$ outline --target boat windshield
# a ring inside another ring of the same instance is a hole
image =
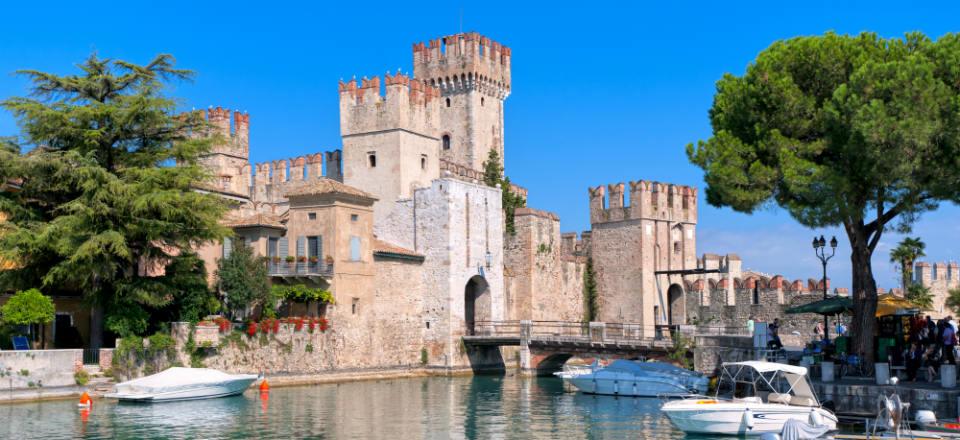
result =
[[[746,399],[755,398],[768,403],[779,403],[797,406],[819,406],[816,396],[806,376],[797,372],[777,369],[762,372],[748,365],[729,365],[722,368],[716,396],[723,399]]]

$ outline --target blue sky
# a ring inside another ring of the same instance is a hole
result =
[[[0,30],[0,98],[26,94],[26,81],[9,73],[24,68],[66,73],[95,49],[103,56],[143,63],[159,52],[175,54],[180,66],[198,71],[196,81],[176,86],[185,108],[219,105],[251,112],[251,156],[254,161],[271,160],[339,147],[337,79],[411,69],[411,43],[458,32],[476,30],[513,49],[513,91],[506,104],[506,167],[511,180],[530,189],[529,205],[559,213],[564,231],[589,230],[587,187],[642,178],[703,187],[702,172],[687,162],[684,145],[711,135],[707,116],[717,79],[726,72],[741,73],[757,53],[778,39],[826,32],[855,33],[866,30],[891,38],[916,29],[935,37],[956,30],[957,5],[901,2],[797,2],[795,6],[775,6],[773,2],[730,4],[726,2],[588,3],[536,2],[337,2],[332,4],[275,2],[268,5],[242,2],[108,2],[72,2],[16,3],[4,5],[6,19]],[[708,206],[701,193],[697,252],[739,253],[746,267],[791,278],[819,277],[820,268],[809,244],[813,234],[837,235],[842,244],[829,272],[836,285],[849,286],[849,248],[841,230],[812,230],[801,227],[777,207],[750,216]],[[914,231],[928,243],[928,260],[956,259],[960,254],[958,208],[946,205],[920,219]],[[887,234],[873,260],[879,286],[891,287],[898,283],[886,253],[899,237]],[[17,127],[9,114],[0,112],[0,135],[16,134]]]

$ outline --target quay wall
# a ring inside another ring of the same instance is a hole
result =
[[[75,384],[74,374],[78,367],[82,368],[83,353],[82,349],[60,349],[56,350],[42,350],[0,351],[0,388],[17,389],[70,386]]]

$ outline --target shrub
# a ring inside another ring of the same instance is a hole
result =
[[[74,375],[75,381],[78,386],[85,386],[89,381],[89,374],[85,370],[81,369],[76,371]]]

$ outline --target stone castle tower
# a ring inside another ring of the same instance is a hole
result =
[[[212,134],[218,136],[219,140],[206,155],[201,158],[201,162],[212,171],[214,179],[213,186],[218,190],[231,193],[242,194],[246,193],[250,184],[249,147],[249,114],[233,111],[233,129],[231,130],[230,110],[219,107],[211,108],[206,112],[207,120],[211,127]]]
[[[477,33],[463,33],[413,44],[414,77],[440,89],[441,94],[440,121],[441,159],[475,170],[480,170],[490,150],[495,150],[504,159],[504,101],[511,92],[511,76],[510,71],[511,53],[510,49]]]
[[[697,189],[692,187],[645,181],[629,182],[629,203],[625,200],[624,183],[619,183],[590,189],[591,250],[600,300],[601,321],[639,323],[646,334],[653,335],[654,325],[685,324],[684,292],[682,275],[656,274],[661,271],[691,269],[697,267],[696,246],[697,202]]]

